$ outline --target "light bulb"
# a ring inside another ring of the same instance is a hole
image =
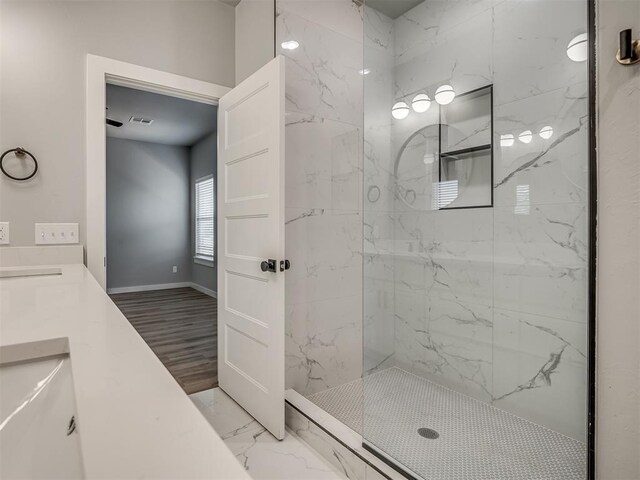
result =
[[[418,113],[424,113],[430,108],[431,102],[430,98],[425,93],[420,93],[415,96],[412,101],[411,105],[414,111]]]
[[[545,140],[550,138],[553,134],[553,128],[550,126],[544,126],[539,132],[539,136]]]
[[[442,85],[436,90],[435,95],[435,101],[441,105],[446,105],[451,103],[454,99],[456,95],[455,91],[451,85]]]
[[[409,114],[409,109],[408,105],[404,102],[400,101],[393,105],[392,110],[392,116],[396,119],[400,120],[406,118]]]
[[[299,47],[299,43],[297,41],[293,40],[288,40],[290,41],[285,41],[281,43],[281,47],[285,50],[294,50],[298,48]]]
[[[527,144],[531,142],[533,137],[533,135],[531,131],[530,130],[526,130],[519,134],[518,139],[523,143]]]
[[[500,136],[500,145],[503,147],[509,147],[513,145],[515,141],[514,135],[512,134],[504,134]]]
[[[588,37],[586,33],[584,33],[574,37],[569,43],[567,47],[567,55],[572,61],[577,62],[583,62],[587,60],[588,54]]]

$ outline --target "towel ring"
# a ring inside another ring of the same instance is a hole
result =
[[[38,163],[34,155],[29,152],[20,146],[16,148],[10,149],[4,152],[0,158],[0,169],[2,173],[13,180],[20,181],[25,181],[33,177],[37,173],[38,169]],[[19,158],[21,158],[27,155],[33,160],[34,164],[34,168],[32,172],[27,176],[23,177],[16,177],[8,173],[5,169],[3,163],[5,156],[15,151],[15,155]]]

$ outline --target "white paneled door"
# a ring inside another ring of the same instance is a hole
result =
[[[277,57],[221,98],[218,115],[218,353],[219,386],[277,438],[284,439],[284,317],[285,313],[284,208],[284,57]]]

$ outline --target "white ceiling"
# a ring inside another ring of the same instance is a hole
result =
[[[377,10],[391,18],[394,19],[405,13],[424,1],[425,0],[365,0],[365,5]]]
[[[191,146],[205,136],[217,130],[217,106],[209,105],[201,103],[114,85],[107,84],[106,102],[108,109],[106,114],[108,118],[122,122],[122,127],[106,126],[108,137],[121,138],[170,145]],[[148,118],[155,120],[151,125],[142,125],[128,122],[132,116]]]

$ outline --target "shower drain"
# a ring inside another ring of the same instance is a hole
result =
[[[432,429],[424,427],[417,429],[418,434],[423,437],[429,439],[435,439],[439,438],[439,433],[436,431]]]

